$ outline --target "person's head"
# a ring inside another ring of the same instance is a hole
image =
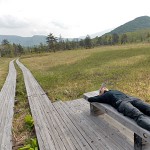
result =
[[[99,94],[101,95],[107,91],[109,91],[108,88],[104,87],[102,87],[101,89],[100,87]]]

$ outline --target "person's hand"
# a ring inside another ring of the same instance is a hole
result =
[[[101,87],[99,90],[99,95],[102,95],[104,92],[104,87]]]
[[[107,91],[109,90],[105,87],[101,87],[99,90],[99,95],[101,95],[106,91]]]

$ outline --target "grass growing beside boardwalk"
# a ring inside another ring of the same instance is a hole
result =
[[[30,141],[30,139],[35,137],[34,129],[33,126],[32,119],[29,118],[30,116],[30,108],[28,103],[27,96],[25,88],[24,81],[23,77],[22,72],[16,64],[15,63],[15,67],[17,71],[17,76],[16,93],[16,97],[15,99],[17,100],[15,104],[14,111],[13,129],[13,150],[17,150],[21,147],[22,147]],[[26,124],[26,119],[24,119],[28,117],[29,119],[28,119],[32,124],[31,129],[29,129],[30,125],[29,128]]]
[[[64,100],[70,100],[82,97],[83,93],[90,91],[97,90],[102,82],[106,82],[106,83],[110,89],[117,89],[122,91],[130,95],[133,95],[140,98],[150,102],[150,45],[142,45],[136,45],[118,46],[106,47],[102,47],[93,49],[85,50],[80,50],[68,51],[62,52],[50,53],[46,56],[36,56],[28,58],[22,58],[21,60],[32,72],[36,78],[45,90],[52,101],[55,101],[59,99]]]
[[[11,59],[9,58],[0,58],[0,91],[4,83],[7,76],[9,67],[9,63]]]

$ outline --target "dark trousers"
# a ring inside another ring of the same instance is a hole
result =
[[[125,101],[123,100],[118,107],[117,110],[122,113],[126,116],[130,117],[131,118],[136,121],[138,125],[147,130],[150,131],[150,104],[148,104],[139,99],[135,98],[130,98],[130,100],[125,100]]]

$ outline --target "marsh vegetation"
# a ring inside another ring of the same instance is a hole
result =
[[[21,62],[23,62],[32,72],[41,85],[48,94],[48,95],[52,101],[63,100],[70,100],[82,97],[83,93],[90,91],[97,90],[102,82],[105,82],[110,89],[118,89],[130,95],[136,96],[148,102],[150,101],[150,67],[150,44],[137,44],[135,45],[113,46],[102,47],[91,49],[66,51],[53,53],[49,53],[46,55],[31,55],[21,58]]]

